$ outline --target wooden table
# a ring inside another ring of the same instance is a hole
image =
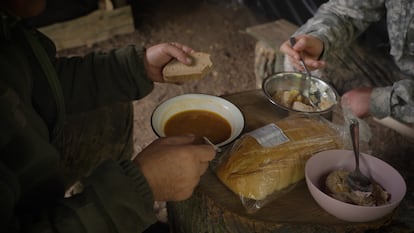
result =
[[[228,232],[255,232],[259,233],[264,232],[297,232],[306,233],[313,232],[317,233],[330,232],[383,232],[413,232],[414,227],[413,198],[412,191],[414,186],[412,182],[408,184],[407,198],[402,202],[403,207],[396,210],[397,214],[393,214],[372,222],[364,223],[350,223],[338,219],[321,209],[312,198],[304,181],[300,182],[292,191],[270,203],[254,214],[248,214],[242,205],[238,196],[229,191],[217,178],[211,169],[201,179],[200,184],[191,198],[185,201],[168,203],[168,215],[172,232],[181,233],[190,233],[201,232],[205,233]],[[269,103],[259,89],[225,96],[225,97],[239,107],[245,118],[245,133],[287,116],[286,112],[277,109]],[[341,120],[340,111],[334,111],[331,119],[334,123]]]

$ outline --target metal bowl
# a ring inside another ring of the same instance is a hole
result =
[[[305,85],[306,78],[306,74],[301,73],[297,72],[280,72],[267,77],[263,81],[262,85],[262,89],[265,95],[270,102],[280,108],[289,111],[287,112],[292,112],[308,114],[323,114],[331,112],[332,110],[338,102],[339,96],[334,88],[324,81],[314,76],[311,77],[311,87],[309,92],[312,98],[316,98],[319,102],[328,103],[328,106],[324,106],[318,109],[308,110],[301,110],[295,109],[282,103],[278,98],[275,98],[276,93],[280,92],[296,90],[303,94],[303,89]]]

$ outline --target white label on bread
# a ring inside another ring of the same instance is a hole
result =
[[[274,147],[289,141],[289,138],[285,135],[283,131],[273,123],[267,125],[252,131],[248,133],[247,134],[255,138],[259,144],[263,146],[264,147]]]

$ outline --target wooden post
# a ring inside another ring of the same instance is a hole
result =
[[[283,19],[281,19],[276,21],[259,25],[253,26],[246,29],[246,32],[251,35],[258,40],[256,44],[255,51],[255,57],[254,72],[255,74],[257,87],[261,87],[262,80],[266,77],[274,73],[279,72],[284,70],[284,66],[283,64],[284,58],[283,54],[279,52],[279,48],[282,43],[286,40],[294,33],[297,28],[297,26]]]

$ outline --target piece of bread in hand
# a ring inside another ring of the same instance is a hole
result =
[[[210,54],[202,52],[195,52],[191,53],[192,60],[193,60],[191,65],[187,65],[175,59],[171,61],[164,67],[162,72],[165,83],[166,82],[178,83],[193,80],[197,80],[202,78],[206,76],[211,70],[213,65],[210,59]]]

